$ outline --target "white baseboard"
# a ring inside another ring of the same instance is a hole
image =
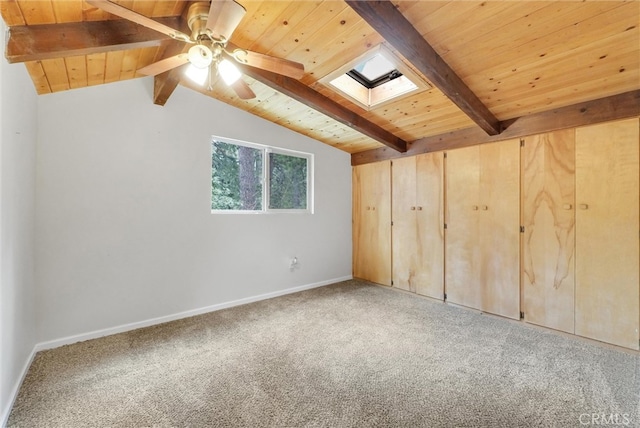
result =
[[[55,348],[66,345],[111,335],[181,319],[229,308],[293,293],[324,286],[352,279],[352,275],[333,279],[277,291],[218,304],[142,321],[118,326],[61,338],[36,344],[35,348],[35,352]]]
[[[10,393],[10,399],[6,406],[2,411],[0,415],[0,427],[6,427],[11,410],[12,409],[18,394],[18,392],[25,378],[29,368],[32,363],[36,353],[36,347],[34,347],[22,368],[20,375]]]
[[[25,363],[20,377],[11,392],[11,400],[3,410],[0,419],[0,427],[5,427],[19,390],[30,366],[37,352],[83,341],[98,338],[167,322],[233,307],[280,296],[320,287],[352,279],[352,275],[333,279],[277,291],[218,304],[165,316],[85,333],[39,343],[35,345],[29,357]]]

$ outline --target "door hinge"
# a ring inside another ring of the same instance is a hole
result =
[[[447,295],[448,294],[444,293],[444,298],[445,302],[447,299]]]
[[[391,226],[395,225],[394,224],[392,220],[391,222]]]
[[[447,223],[444,223],[444,229],[447,229]]]
[[[524,226],[520,226],[520,233],[524,233],[525,232],[525,228]]]
[[[520,147],[524,147],[525,145],[525,139],[520,139]]]
[[[391,281],[391,285],[393,286],[394,285],[394,281],[392,279]]]
[[[447,152],[444,152],[443,157],[446,158],[447,158]]]
[[[520,319],[523,320],[524,320],[525,316],[524,312],[520,312]]]

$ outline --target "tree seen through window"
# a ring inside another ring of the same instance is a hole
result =
[[[304,154],[286,153],[256,146],[242,145],[214,139],[212,143],[212,163],[211,210],[223,211],[307,210],[309,201],[309,165],[311,157]],[[266,187],[267,192],[262,191]]]

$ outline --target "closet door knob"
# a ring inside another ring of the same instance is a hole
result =
[[[484,211],[488,210],[488,206],[487,205],[483,205],[482,208],[482,210],[486,210]]]
[[[413,205],[411,208],[412,211],[416,209],[415,205],[414,207]]]
[[[580,204],[579,207],[581,210],[587,210],[589,206],[587,205],[589,204]]]
[[[564,204],[563,207],[564,210],[571,210],[572,208],[572,204]]]
[[[419,206],[416,208],[420,211],[424,208],[420,206]]]
[[[478,206],[476,205],[472,205],[472,210],[476,211],[477,209],[478,211]]]

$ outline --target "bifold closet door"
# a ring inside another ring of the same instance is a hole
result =
[[[639,119],[621,121],[580,128],[576,132],[576,277],[575,332],[579,335],[638,350],[640,317],[639,262],[640,253],[639,242]]]
[[[567,332],[574,333],[575,256],[575,129],[570,129],[526,138],[522,153],[522,213],[524,232],[522,244],[523,253],[522,273],[523,309],[525,321],[547,327]]]
[[[384,285],[391,285],[391,202],[390,161],[384,161],[353,167],[353,184],[353,276]]]
[[[447,176],[447,227],[445,239],[446,273],[445,287],[448,301],[511,318],[519,318],[520,306],[519,266],[520,218],[519,213],[520,175],[520,147],[518,139],[460,149],[447,152],[446,166]]]
[[[443,153],[431,153],[394,160],[392,164],[392,210],[393,286],[419,294],[435,298],[442,299],[444,290],[444,246],[443,223]]]

